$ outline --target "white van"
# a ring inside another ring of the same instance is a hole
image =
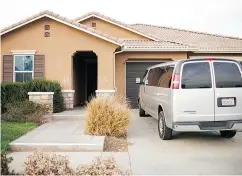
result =
[[[147,113],[158,120],[158,129],[160,138],[164,140],[172,139],[172,130],[177,131],[220,131],[222,137],[231,138],[235,136],[237,131],[242,131],[242,67],[238,61],[227,59],[220,59],[208,58],[206,59],[190,59],[164,63],[150,67],[147,69],[141,82],[138,102],[139,104],[139,115],[143,116]]]

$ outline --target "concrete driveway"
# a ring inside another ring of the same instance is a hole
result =
[[[129,149],[129,156],[131,168],[134,175],[145,174],[145,175],[164,174],[207,174],[211,175],[214,174],[224,174],[226,175],[231,174],[242,175],[242,133],[238,133],[233,139],[222,139],[218,133],[175,133],[173,139],[168,141],[164,141],[159,138],[157,128],[157,120],[151,117],[138,117],[138,110],[134,110],[132,123],[128,133]]]

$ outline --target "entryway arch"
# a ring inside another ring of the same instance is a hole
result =
[[[98,71],[97,60],[98,58],[95,52],[91,51],[76,51],[73,55],[73,66],[72,64],[73,70],[73,88],[75,91],[74,102],[74,106],[84,105],[92,96],[95,96],[95,90],[97,90],[97,78]]]

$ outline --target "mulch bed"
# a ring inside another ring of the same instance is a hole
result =
[[[102,151],[107,152],[127,152],[128,150],[128,145],[127,138],[125,137],[117,137],[119,138],[115,137],[107,136],[105,137],[104,146],[104,150]]]

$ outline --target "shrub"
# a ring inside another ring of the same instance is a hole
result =
[[[27,88],[28,92],[54,92],[53,99],[53,113],[60,112],[64,111],[64,99],[61,91],[61,87],[59,83],[56,81],[52,81],[41,79],[35,79],[26,83]]]
[[[115,159],[113,157],[109,157],[105,159],[101,159],[100,157],[96,157],[93,161],[92,164],[83,164],[78,166],[76,170],[76,175],[130,175],[130,173],[128,172],[124,172],[122,171],[117,167]]]
[[[131,111],[129,105],[125,100],[125,99],[121,97],[116,96],[114,97],[102,97],[92,98],[90,102],[88,103],[86,108],[87,110],[87,117],[85,120],[85,132],[90,135],[99,135],[114,136],[118,137],[121,136],[125,136],[130,122],[131,115]]]
[[[54,92],[53,101],[53,112],[59,112],[64,111],[64,99],[61,91],[61,87],[59,83],[56,81],[51,81],[43,79],[35,79],[30,81],[22,83],[3,83],[1,86],[1,97],[2,103],[1,101],[2,112],[3,114],[6,110],[6,105],[10,103],[16,102],[20,102],[26,100],[28,100],[28,92]]]
[[[74,171],[70,168],[69,164],[69,160],[64,156],[59,155],[48,152],[37,151],[27,157],[27,161],[25,163],[25,175],[74,175]]]
[[[3,116],[3,118],[4,120],[20,122],[32,122],[40,124],[44,122],[44,115],[46,115],[48,113],[49,109],[46,105],[42,105],[26,100],[25,101],[19,102],[10,103],[6,105],[6,112]]]
[[[1,152],[1,175],[14,175],[14,171],[10,171],[9,168],[9,163],[11,163],[13,159],[12,157],[8,158],[7,155],[7,153],[2,151]]]
[[[2,113],[6,111],[6,105],[10,103],[16,102],[23,101],[27,99],[28,99],[28,91],[26,91],[26,83],[19,83],[15,82],[17,83],[2,83],[1,86],[1,101]]]
[[[70,167],[69,161],[67,157],[65,156],[54,154],[50,152],[37,151],[27,157],[27,159],[25,163],[25,175],[130,175],[130,173],[126,171],[127,172],[123,172],[117,167],[115,159],[113,157],[109,157],[105,159],[101,159],[101,157],[96,157],[91,164],[83,164],[78,166],[75,170]]]

